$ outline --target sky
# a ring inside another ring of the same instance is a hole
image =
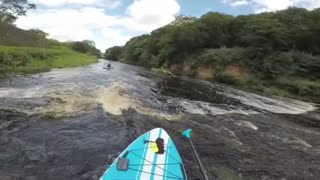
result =
[[[22,16],[16,21],[16,25],[23,29],[30,29],[35,28],[43,30],[49,34],[49,38],[56,39],[60,41],[70,41],[93,40],[98,48],[103,52],[108,48],[117,45],[123,45],[131,38],[135,36],[148,33],[173,21],[177,15],[186,15],[199,17],[207,12],[211,11],[220,12],[233,15],[238,15],[280,10],[293,6],[306,8],[311,10],[320,7],[320,0],[30,0],[28,1],[37,5],[37,9],[29,11],[27,16]]]

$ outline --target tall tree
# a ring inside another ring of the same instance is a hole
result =
[[[18,16],[21,16],[26,15],[27,10],[36,8],[35,4],[32,4],[27,1],[29,0],[1,0],[0,3],[0,22],[5,23],[12,23],[16,20]]]
[[[119,46],[115,46],[113,47],[112,47],[106,50],[105,54],[105,58],[109,60],[113,60],[116,61],[120,60],[120,57],[123,50],[123,48]]]
[[[84,43],[88,45],[88,46],[95,47],[95,45],[96,45],[94,41],[90,40],[83,40],[82,43]]]
[[[309,46],[310,42],[307,37],[310,33],[310,29],[309,25],[311,20],[310,16],[310,12],[306,9],[302,8],[297,8],[293,7],[286,10],[276,12],[274,16],[277,19],[286,26],[287,26],[288,30],[287,36],[288,36],[290,40],[289,40],[291,48],[301,50],[307,50]]]
[[[83,53],[89,53],[95,55],[100,56],[101,54],[100,50],[95,47],[95,43],[93,41],[89,40],[84,40],[80,42],[79,41],[75,42],[73,42],[71,46],[73,50]]]
[[[39,29],[31,29],[28,31],[37,35],[37,36],[42,38],[46,38],[49,34]]]
[[[310,51],[314,54],[320,55],[320,8],[319,8],[312,11],[310,17],[310,32],[306,38],[309,43],[309,51]]]
[[[273,18],[272,14],[264,13],[266,14],[255,15],[257,16],[251,16],[242,24],[242,28],[238,29],[239,33],[240,45],[246,47],[251,47],[262,48],[266,50],[270,50],[274,49],[279,50],[287,50],[290,48],[290,44],[288,28],[282,23],[278,19]]]
[[[201,17],[198,22],[199,29],[207,33],[210,40],[211,41],[207,41],[207,47],[214,48],[218,48],[229,45],[228,44],[229,36],[229,28],[228,30],[229,25],[232,21],[234,18],[233,16],[217,13],[209,12]]]

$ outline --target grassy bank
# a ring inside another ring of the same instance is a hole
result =
[[[93,63],[97,61],[97,57],[92,55],[82,54],[71,50],[67,48],[61,49],[52,49],[40,48],[22,47],[0,46],[0,76],[3,76],[7,74],[18,73],[34,73],[48,71],[53,68],[58,68],[73,67],[87,65]]]

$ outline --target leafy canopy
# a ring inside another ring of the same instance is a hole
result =
[[[21,16],[26,15],[27,10],[36,8],[35,4],[28,3],[28,1],[26,0],[1,0],[0,3],[0,22],[5,23],[12,23],[16,20],[18,16]]]

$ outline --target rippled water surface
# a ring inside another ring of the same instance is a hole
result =
[[[0,179],[97,179],[117,155],[132,141],[144,132],[156,127],[163,127],[173,137],[183,158],[189,179],[199,179],[198,169],[189,147],[179,134],[185,129],[190,128],[194,130],[194,142],[205,165],[213,179],[282,179],[305,179],[316,180],[320,179],[320,113],[313,104],[288,99],[267,97],[238,90],[229,87],[183,78],[159,76],[141,68],[114,62],[111,70],[103,69],[103,62],[89,66],[69,69],[54,70],[46,73],[0,80]]]

